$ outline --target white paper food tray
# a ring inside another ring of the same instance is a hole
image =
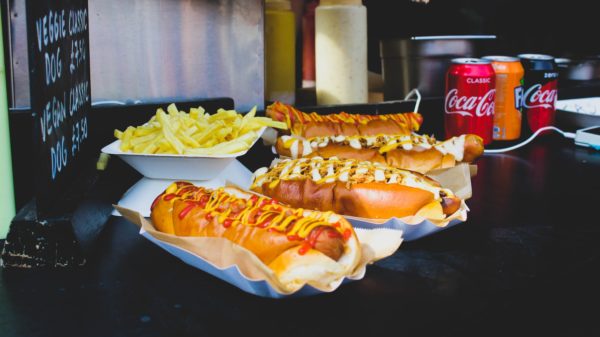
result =
[[[290,292],[282,291],[273,280],[273,273],[254,255],[244,248],[236,245],[225,239],[219,238],[200,238],[188,237],[184,238],[158,232],[154,229],[149,220],[145,219],[138,213],[132,210],[119,208],[125,217],[140,227],[140,234],[152,242],[189,265],[206,272],[233,285],[246,292],[258,296],[272,298],[299,297],[331,292],[343,284],[355,280],[360,280],[365,276],[367,265],[393,254],[399,247],[402,242],[402,232],[398,230],[382,228],[373,230],[357,229],[356,233],[361,244],[362,254],[361,261],[352,274],[338,279],[333,283],[324,288],[319,288],[306,284],[297,290]],[[197,245],[192,247],[200,253],[199,255],[174,243],[173,238],[177,240],[201,240],[206,243],[212,242],[216,244],[207,246]],[[224,259],[218,262],[199,256],[203,253],[214,256],[229,255]],[[220,247],[215,252],[214,247]]]
[[[442,222],[435,222],[419,217],[391,218],[384,222],[377,222],[367,219],[356,218],[347,216],[345,217],[355,228],[367,229],[386,228],[395,229],[403,231],[404,235],[403,237],[405,241],[413,241],[451,227],[452,227],[467,220],[467,213],[468,209],[463,200],[461,207],[456,213],[451,216],[451,220]]]
[[[349,221],[357,228],[367,229],[388,228],[403,231],[403,239],[407,241],[413,241],[451,227],[467,220],[468,208],[464,200],[459,210],[447,219],[440,221],[433,221],[415,216],[382,220],[368,219],[344,216]],[[155,198],[167,188],[174,180],[157,180],[143,178],[126,192],[118,203],[119,206],[133,210],[145,217],[150,217],[150,206]],[[441,182],[444,187],[451,190],[463,200],[470,198],[472,193],[470,176],[475,167],[471,165],[462,164],[453,168],[436,171],[431,174],[435,179]],[[196,185],[212,188],[220,187],[231,184],[243,189],[248,190],[252,182],[252,172],[236,160],[215,178],[207,181],[190,181]],[[112,215],[119,215],[116,209]]]
[[[327,292],[313,287],[308,284],[291,294],[283,294],[279,292],[274,288],[265,280],[253,280],[245,276],[240,270],[236,264],[225,268],[221,268],[206,260],[186,250],[155,238],[147,232],[141,229],[140,234],[166,251],[175,256],[187,264],[204,271],[235,286],[240,289],[248,293],[259,296],[271,298],[300,297],[315,295]],[[396,251],[402,241],[402,232],[388,229],[375,229],[381,233],[377,236],[386,237],[388,241],[396,240],[397,244],[391,243],[391,250]],[[333,291],[343,284],[362,279],[366,273],[366,265],[355,274],[340,280],[331,291]],[[360,239],[366,229],[358,229],[356,232]]]
[[[350,217],[346,217],[353,225],[363,248],[363,261],[361,267],[356,269],[352,274],[340,279],[326,289],[319,289],[307,284],[292,293],[283,292],[271,284],[268,277],[249,277],[250,273],[244,271],[248,266],[247,261],[239,260],[242,264],[230,263],[218,265],[187,249],[161,239],[175,237],[156,231],[142,213],[134,209],[119,209],[126,214],[127,218],[141,227],[140,234],[146,238],[193,267],[200,269],[233,285],[244,291],[258,296],[274,298],[305,296],[334,291],[342,284],[354,280],[363,279],[368,264],[391,255],[398,249],[402,241],[415,240],[453,226],[466,220],[467,206],[463,200],[459,210],[449,218],[442,221],[424,219],[416,216],[383,220],[361,219]],[[471,195],[469,166],[464,166],[438,172],[434,175],[441,181],[445,181],[455,188],[454,192],[462,198],[467,199]],[[211,182],[218,185],[223,186],[231,183],[230,178],[237,178],[234,184],[247,189],[251,183],[252,176],[249,170],[238,162],[230,171],[224,171],[220,178]],[[151,188],[158,189],[157,193],[144,192],[145,196],[144,201],[133,204],[138,208],[149,215],[149,206],[157,195],[162,192],[171,181],[162,181],[162,186],[157,185]],[[203,249],[204,245],[196,245],[193,249]],[[230,249],[228,253],[216,252],[220,254],[232,254]],[[232,251],[240,251],[239,248]]]
[[[164,191],[169,185],[178,180],[185,180],[187,179],[150,179],[144,177],[126,191],[118,203],[118,205],[125,208],[134,210],[145,217],[150,217],[150,206],[156,197]],[[233,183],[243,189],[249,189],[252,178],[252,172],[242,164],[238,160],[234,158],[217,176],[209,180],[199,180],[201,181],[188,180],[195,185],[210,188],[216,188],[224,186],[229,182]],[[115,210],[112,215],[120,216],[120,213]]]
[[[462,222],[466,221],[467,217],[468,208],[464,200],[469,199],[472,195],[471,176],[476,174],[476,165],[461,164],[454,167],[432,171],[427,174],[441,184],[444,188],[448,188],[460,198],[462,199],[460,208],[453,214],[444,219],[438,220],[432,219],[428,219],[418,216],[410,216],[401,218],[379,219],[369,219],[347,216],[346,219],[353,224],[355,228],[371,229],[384,227],[402,230],[404,234],[403,237],[405,241],[413,241],[421,238],[452,227]]]
[[[145,177],[156,179],[171,179],[196,181],[213,179],[223,171],[234,159],[243,155],[260,139],[266,127],[262,127],[257,133],[257,137],[247,150],[238,153],[217,155],[199,155],[155,154],[141,154],[129,152],[124,152],[120,150],[120,140],[116,140],[102,149],[103,153],[117,156],[135,169]]]

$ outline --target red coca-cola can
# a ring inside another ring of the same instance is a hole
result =
[[[495,73],[490,61],[474,58],[453,58],[446,74],[445,93],[445,134],[447,138],[464,134],[475,134],[481,136],[485,145],[493,141],[493,121],[495,93]]]
[[[545,126],[550,126],[554,124],[555,116],[555,104],[558,92],[558,72],[554,57],[549,55],[537,54],[520,54],[518,56],[525,70],[522,103],[523,112],[522,119],[522,125],[521,138],[529,137],[532,133]]]

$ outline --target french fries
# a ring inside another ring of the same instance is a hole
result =
[[[120,151],[147,154],[174,154],[213,155],[237,153],[248,149],[256,140],[259,135],[259,130],[264,127],[284,129],[288,128],[284,122],[275,121],[267,117],[256,117],[256,106],[243,116],[234,110],[219,109],[216,114],[209,114],[201,107],[190,109],[189,113],[180,110],[172,103],[167,108],[166,112],[161,108],[157,109],[156,114],[146,123],[137,127],[130,126],[123,131],[115,130],[113,135],[120,140]]]

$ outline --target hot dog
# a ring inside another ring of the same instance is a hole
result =
[[[151,217],[156,230],[179,236],[200,236],[225,238],[251,251],[266,265],[273,270],[281,282],[290,285],[300,285],[311,281],[324,282],[349,274],[360,261],[360,246],[356,235],[351,225],[342,217],[331,212],[320,212],[291,208],[265,196],[259,196],[234,188],[221,188],[214,190],[195,186],[187,182],[175,182],[156,198],[151,207]]]
[[[321,115],[314,113],[305,113],[289,105],[280,102],[276,102],[267,107],[266,111],[266,115],[274,120],[285,122],[291,135],[301,136],[306,138],[336,136],[340,135],[347,136],[373,136],[379,134],[400,134],[409,133],[413,131],[418,131],[423,121],[422,116],[418,113],[414,112],[376,115],[354,114],[343,112],[335,114]]]
[[[351,159],[344,160],[336,158],[325,159],[318,157],[308,158],[275,160],[269,168],[261,168],[255,172],[251,189],[259,193],[275,198],[292,206],[334,212],[346,215],[377,219],[418,215],[431,218],[442,219],[456,212],[460,207],[462,201],[449,190],[440,187],[439,183],[424,175],[414,172],[395,168],[382,164]]]
[[[482,138],[473,134],[463,135],[439,142],[435,138],[414,133],[401,135],[355,136],[339,136],[304,138],[292,136],[284,136],[278,137],[275,147],[276,152],[282,156],[293,158],[316,156],[326,158],[337,157],[343,159],[351,159],[366,160],[386,164],[398,168],[410,170],[422,173],[426,173],[435,169],[451,167],[461,162],[470,163],[482,155],[484,150]]]

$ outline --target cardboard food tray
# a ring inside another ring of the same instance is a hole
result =
[[[475,175],[477,171],[476,165],[461,164],[451,168],[437,170],[429,172],[427,175],[438,181],[443,187],[449,189],[462,199],[460,208],[453,214],[444,219],[429,219],[419,216],[411,216],[400,218],[391,218],[386,220],[378,219],[371,219],[348,216],[344,217],[356,228],[368,229],[387,228],[402,230],[404,241],[413,241],[440,231],[454,226],[462,222],[466,221],[467,217],[468,208],[464,200],[468,199],[472,196],[471,177]]]
[[[393,254],[404,240],[414,240],[453,226],[466,220],[467,207],[463,200],[460,208],[456,213],[444,220],[428,220],[418,216],[380,220],[345,217],[353,224],[362,247],[363,259],[357,268],[350,274],[326,286],[307,284],[298,289],[291,291],[278,282],[272,271],[249,251],[222,238],[180,237],[156,231],[149,220],[143,217],[138,211],[118,206],[114,206],[122,215],[140,227],[140,234],[157,245],[188,264],[223,280],[248,293],[263,297],[276,298],[306,296],[335,291],[341,284],[354,280],[359,280],[364,277],[367,265]],[[453,168],[436,171],[429,174],[464,200],[471,197],[470,177],[476,173],[476,166],[460,165]],[[250,186],[251,175],[242,179],[238,186],[246,189]]]
[[[104,153],[117,156],[131,166],[145,177],[156,179],[167,179],[190,180],[196,181],[201,180],[209,180],[216,177],[233,161],[237,158],[247,153],[256,143],[259,140],[267,127],[263,127],[257,132],[257,136],[252,144],[245,150],[240,152],[229,154],[202,155],[180,154],[145,154],[121,151],[120,146],[120,140],[116,140],[100,150]]]
[[[136,211],[145,217],[150,217],[150,206],[156,197],[160,194],[171,184],[176,181],[186,179],[152,179],[143,177],[126,191],[118,202],[118,206]],[[208,180],[187,180],[197,186],[201,186],[209,188],[216,188],[224,186],[229,182],[237,185],[244,189],[248,189],[250,185],[253,173],[235,158],[233,162],[226,166],[215,178]],[[120,213],[115,210],[112,215],[120,216]]]
[[[118,211],[126,218],[140,227],[140,234],[152,242],[189,265],[206,272],[231,284],[248,293],[263,297],[275,298],[294,297],[314,295],[333,291],[346,282],[363,279],[367,265],[392,254],[398,249],[402,241],[402,231],[395,229],[380,228],[376,229],[357,229],[356,232],[361,244],[362,254],[362,259],[353,272],[329,284],[306,284],[297,289],[289,289],[279,281],[272,271],[250,251],[223,238],[201,237],[180,237],[160,232],[155,229],[150,221],[133,210],[115,206]]]

